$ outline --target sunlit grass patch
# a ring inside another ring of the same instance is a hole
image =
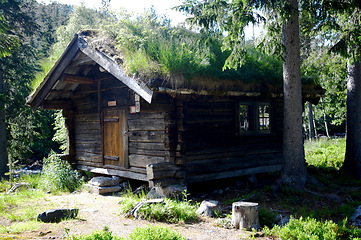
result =
[[[315,141],[305,141],[304,148],[305,146],[305,155],[306,161],[308,165],[312,165],[316,167],[327,168],[331,168],[340,169],[344,161],[346,144],[346,140],[343,138],[336,139],[322,139]]]
[[[151,204],[146,204],[139,209],[138,213],[140,218],[148,220],[155,220],[165,222],[173,223],[182,222],[186,222],[190,221],[192,222],[197,221],[197,216],[196,212],[198,205],[193,203],[185,198],[183,201],[174,199],[165,198],[163,203]],[[130,191],[123,195],[122,200],[120,203],[120,207],[121,213],[126,213],[132,209],[137,203],[146,199],[145,197],[146,195],[144,192],[138,195],[133,193]]]
[[[9,226],[0,226],[0,233],[13,233],[11,234],[21,233],[25,231],[35,231],[39,230],[42,224],[39,222],[35,220],[31,220],[33,221],[19,222],[17,222],[12,224]]]

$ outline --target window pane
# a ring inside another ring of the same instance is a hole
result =
[[[239,109],[240,117],[239,115],[240,132],[243,132],[254,131],[254,114],[253,105],[241,104],[240,105]]]
[[[261,104],[258,106],[259,114],[259,130],[270,130],[270,105],[268,104]]]

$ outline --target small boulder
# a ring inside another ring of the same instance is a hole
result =
[[[58,222],[64,219],[71,219],[77,217],[79,210],[80,209],[54,209],[52,210],[48,210],[38,215],[38,221],[47,222]]]
[[[276,216],[275,221],[278,226],[282,227],[286,225],[290,221],[290,217],[284,216],[280,214]]]
[[[351,220],[352,224],[358,227],[361,227],[361,204],[358,208],[356,208],[354,213],[350,218],[350,222]]]
[[[115,186],[120,184],[120,178],[116,176],[111,176],[113,177],[95,177],[91,179],[88,183],[90,185],[100,187],[104,187]]]
[[[108,194],[120,192],[123,189],[119,186],[105,186],[101,187],[99,186],[95,186],[87,184],[86,187],[87,187],[89,192],[95,194]]]
[[[197,209],[196,213],[205,216],[214,217],[216,216],[216,212],[219,212],[220,210],[220,204],[218,201],[212,200],[203,200],[199,208]]]

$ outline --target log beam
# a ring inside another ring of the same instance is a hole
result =
[[[90,84],[88,85],[94,84],[95,81],[92,78],[81,76],[66,74],[64,74],[64,77],[63,82],[65,83],[69,83],[86,84]]]

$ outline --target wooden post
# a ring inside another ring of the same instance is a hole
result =
[[[232,222],[234,225],[236,229],[242,229],[251,230],[252,228],[257,229],[261,226],[259,225],[258,208],[258,203],[246,202],[234,202],[232,205]]]

